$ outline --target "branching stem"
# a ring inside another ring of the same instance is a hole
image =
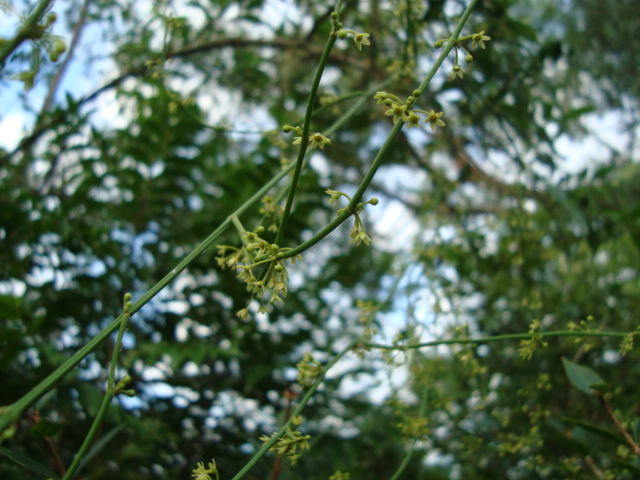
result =
[[[330,53],[338,38],[332,33],[328,39],[322,55],[318,65],[308,98],[306,111],[302,129],[301,142],[292,179],[290,185],[289,192],[276,237],[275,242],[279,246],[282,242],[295,195],[306,153],[309,141],[308,141],[311,119],[321,78],[327,63]],[[339,16],[340,6],[340,1],[334,10]]]

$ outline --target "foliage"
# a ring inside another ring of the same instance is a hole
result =
[[[35,117],[23,137],[0,150],[0,362],[1,477],[100,478],[334,478],[638,478],[640,425],[637,396],[640,230],[636,62],[630,2],[596,2],[569,2],[565,12],[554,3],[524,0],[356,2],[195,1],[191,2],[64,2],[36,1],[22,12],[2,1],[0,7],[15,20],[15,32],[0,41],[2,96]],[[613,141],[608,141],[611,114],[621,118]],[[81,84],[73,67],[81,65],[93,83]],[[588,156],[578,167],[566,144]]]

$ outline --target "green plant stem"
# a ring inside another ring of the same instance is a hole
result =
[[[127,327],[130,314],[125,311],[121,316],[122,318],[111,358],[107,383],[107,388],[99,410],[87,435],[84,440],[83,443],[66,472],[62,480],[70,480],[72,479],[80,464],[90,447],[101,423],[113,399],[118,392],[116,389],[115,376],[119,353],[122,346],[122,340]]]
[[[347,353],[354,347],[362,341],[359,337],[353,340],[330,361],[324,368],[322,372],[315,381],[309,388],[284,425],[278,430],[276,434],[266,442],[264,444],[247,463],[231,480],[239,480],[247,474],[251,469],[287,431],[291,424],[294,418],[300,415],[308,402],[312,397],[317,389],[323,381],[329,370]]]
[[[419,440],[417,437],[413,441],[409,449],[406,453],[401,463],[396,471],[392,476],[390,480],[397,480],[406,468],[413,455],[416,446]],[[420,406],[419,414],[418,418],[425,418],[428,400],[428,393],[431,386],[427,381],[424,388]]]
[[[627,431],[618,419],[602,392],[594,391],[594,393],[601,405],[615,425],[617,429],[624,438],[634,455],[640,458],[640,445],[634,439]]]
[[[422,94],[432,79],[438,69],[458,41],[461,31],[469,17],[478,0],[471,0],[461,17],[452,35],[439,56],[434,65],[421,84],[418,88],[420,94]],[[414,95],[417,101],[420,95]]]
[[[91,353],[117,329],[123,319],[123,315],[120,315],[101,332],[47,377],[21,398],[10,405],[0,408],[0,432],[5,431],[11,423],[19,417],[23,411],[49,390],[86,357]],[[171,282],[196,258],[209,248],[226,229],[231,225],[233,217],[241,215],[255,204],[287,175],[291,172],[295,164],[292,163],[283,169],[234,212],[212,233],[161,280],[142,296],[131,308],[131,314],[135,313],[153,298],[160,291]],[[358,111],[373,93],[388,84],[390,80],[385,80],[366,94],[346,112],[326,131],[330,134],[335,131]]]
[[[345,212],[340,215],[313,237],[299,246],[287,252],[280,255],[280,258],[290,258],[303,252],[320,241],[328,235],[340,225],[350,216],[354,213],[364,194],[381,164],[387,157],[399,132],[404,127],[404,122],[399,121],[395,124],[375,158],[371,166],[352,198]],[[467,7],[457,25],[451,38],[435,62],[418,89],[421,95],[429,84],[453,47],[456,43],[457,39],[473,8],[478,0],[472,0]],[[420,95],[416,95],[416,100]]]
[[[108,377],[107,389],[112,389],[110,390],[116,389],[115,376],[118,360],[119,353],[122,347],[122,340],[127,327],[130,314],[126,310],[123,314],[123,318],[120,324],[118,333],[112,354],[111,359],[109,372]]]
[[[528,340],[533,336],[529,333],[520,333],[516,334],[510,334],[491,336],[474,339],[467,338],[463,339],[438,340],[434,341],[407,345],[387,345],[370,342],[365,342],[364,346],[372,348],[387,350],[402,350],[424,348],[442,345],[452,345],[479,344],[513,340]],[[571,331],[568,330],[564,331],[558,331],[538,332],[534,333],[537,338],[560,337],[619,337],[623,338],[629,335],[630,332],[626,333],[622,332],[597,332]]]
[[[237,215],[232,215],[231,218],[233,224],[236,229],[236,230],[241,237],[246,233],[246,230],[239,219]],[[242,240],[244,241],[242,243],[246,245],[246,240]]]
[[[0,409],[0,432],[4,431],[25,409],[51,388],[116,330],[123,319],[123,314],[115,320],[74,355],[20,399],[12,404]],[[228,228],[234,215],[239,216],[254,204],[294,168],[301,169],[300,157],[304,160],[303,152],[295,163],[285,168],[228,217],[219,227],[162,279],[132,305],[131,316],[153,298],[195,259],[211,246],[220,235]],[[299,246],[280,255],[279,258],[289,258],[299,254],[317,243],[328,235],[347,219],[357,205],[380,165],[390,150],[393,142],[404,124],[400,122],[394,126],[349,205],[348,210],[340,215],[311,239]],[[472,0],[459,22],[452,37],[420,87],[422,93],[448,54],[455,44],[457,37],[477,0]],[[321,60],[326,64],[330,47],[336,42],[333,35],[328,42]],[[308,136],[308,125],[311,113],[308,108],[305,123]],[[42,2],[29,19],[34,18],[42,5],[50,2]],[[308,107],[315,98],[317,91],[316,84],[313,99],[310,94]],[[282,220],[278,235],[284,230],[282,226],[286,224],[286,220]],[[319,67],[314,84],[319,83],[318,73],[322,75]],[[339,1],[335,11],[339,12],[341,2]],[[292,181],[293,193],[295,193],[295,182]],[[307,139],[303,136],[303,146]],[[45,11],[46,7],[41,10],[40,15]]]
[[[42,395],[51,388],[86,357],[91,353],[119,327],[124,319],[124,315],[120,315],[101,332],[76,353],[36,386],[21,398],[12,404],[0,410],[0,432],[4,431],[19,415]],[[243,213],[255,204],[293,168],[293,163],[280,172],[235,211],[201,243],[161,280],[136,301],[131,308],[130,313],[132,315],[145,305],[180,274],[194,260],[210,247],[232,222],[232,218]]]
[[[285,231],[292,206],[308,145],[308,141],[311,119],[321,78],[329,57],[337,38],[332,30],[321,57],[311,88],[308,99],[301,137],[301,142],[287,199],[283,212],[274,243],[280,245],[282,241]],[[339,13],[339,7],[340,1],[334,10]]]
[[[54,0],[41,0],[33,11],[21,26],[15,36],[6,43],[0,51],[0,71],[3,68],[6,60],[22,43],[30,38],[30,34],[41,19],[44,14],[50,7]]]

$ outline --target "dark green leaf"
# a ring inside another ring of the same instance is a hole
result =
[[[583,366],[573,362],[563,357],[562,360],[563,367],[568,378],[572,385],[584,393],[593,395],[593,390],[591,386],[605,383],[599,375],[595,371],[588,367]]]
[[[13,451],[3,447],[0,447],[0,453],[1,453],[16,463],[42,476],[50,478],[60,478],[53,471],[38,461],[25,454]]]

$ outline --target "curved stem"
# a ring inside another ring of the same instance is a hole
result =
[[[59,381],[86,357],[91,353],[119,327],[124,319],[124,315],[120,315],[101,332],[47,377],[21,398],[12,404],[0,409],[0,432],[4,431],[22,412]],[[179,275],[193,261],[211,246],[217,239],[229,226],[232,222],[232,218],[242,214],[261,199],[267,192],[289,173],[293,166],[292,164],[280,172],[235,211],[201,243],[161,280],[157,283],[132,305],[130,312],[131,316],[138,311]]]
[[[112,334],[120,325],[124,316],[120,315],[101,332],[47,377],[21,398],[10,405],[0,408],[0,432],[2,432],[42,395],[50,389]],[[270,190],[295,168],[293,163],[276,175],[241,206],[228,216],[226,220],[172,270],[137,301],[131,308],[131,314],[135,313],[153,298],[161,290],[172,281],[196,258],[209,248],[217,239],[231,224],[234,216],[239,216],[255,204]],[[361,98],[330,127],[326,131],[328,135],[335,131],[358,111],[369,98],[371,93],[378,90],[388,84],[390,80],[385,80]]]
[[[370,168],[353,196],[351,201],[346,209],[348,212],[340,215],[308,241],[293,249],[281,255],[281,258],[290,258],[303,252],[320,241],[328,235],[347,219],[355,209],[372,180],[381,164],[386,159],[397,136],[405,123],[400,121],[395,124],[375,158]],[[467,7],[457,25],[451,38],[435,62],[424,80],[418,88],[420,94],[424,91],[446,58],[448,54],[457,42],[457,38],[478,0],[472,0]],[[416,100],[420,96],[415,94]]]
[[[96,435],[104,417],[113,399],[117,393],[115,379],[115,373],[117,365],[118,356],[122,346],[122,341],[130,316],[127,306],[125,305],[121,320],[117,337],[111,359],[110,364],[106,391],[100,407],[91,427],[73,461],[62,480],[71,480],[81,463]],[[129,299],[125,299],[126,304]]]
[[[284,425],[279,429],[277,433],[262,446],[247,463],[231,480],[239,480],[247,474],[250,470],[270,449],[287,431],[291,424],[294,418],[300,415],[302,411],[324,379],[329,370],[348,352],[361,341],[360,337],[354,339],[327,364],[320,375],[307,391],[300,402]]]
[[[413,455],[416,446],[420,438],[415,438],[412,443],[401,463],[396,471],[393,475],[390,480],[397,480],[404,471],[408,465]],[[428,400],[428,394],[431,384],[425,381],[425,386],[423,391],[418,418],[421,419],[426,417],[426,412]]]
[[[442,345],[451,345],[480,344],[511,340],[527,340],[533,336],[529,333],[520,333],[516,334],[510,334],[491,336],[472,339],[468,338],[464,339],[458,339],[440,340],[408,345],[387,345],[370,342],[363,344],[368,347],[386,350],[402,350],[424,348]],[[569,337],[619,337],[623,338],[633,332],[591,332],[564,330],[560,331],[536,332],[535,336],[539,338],[558,337],[568,336]]]
[[[337,39],[336,34],[332,31],[325,47],[315,74],[311,89],[309,94],[301,138],[301,144],[295,164],[295,168],[291,182],[289,192],[276,237],[274,243],[279,245],[282,241],[292,206],[308,145],[308,141],[311,119],[321,78],[329,57],[331,51]],[[334,11],[339,12],[339,4]]]
[[[8,41],[0,51],[0,72],[3,68],[6,60],[14,51],[18,49],[23,42],[29,39],[29,34],[41,19],[44,14],[50,7],[54,0],[41,0],[32,13],[26,20],[13,38]]]

